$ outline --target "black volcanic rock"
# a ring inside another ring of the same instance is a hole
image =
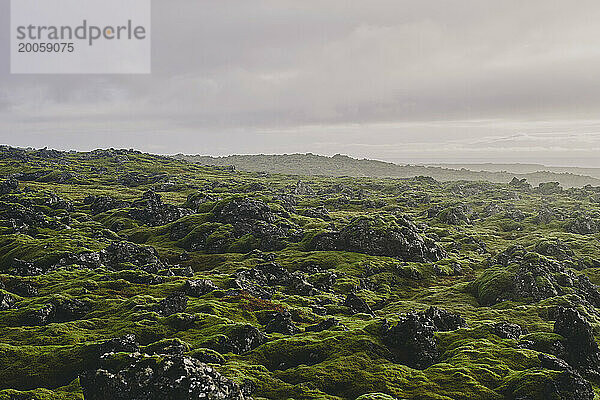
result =
[[[232,225],[235,237],[241,237],[245,235],[251,235],[259,240],[258,248],[265,251],[278,250],[284,246],[284,241],[290,241],[295,242],[301,239],[301,232],[285,220],[281,220],[269,207],[264,201],[248,198],[239,198],[227,202],[221,209],[216,211],[216,218],[218,222]]]
[[[275,332],[289,335],[293,335],[300,332],[300,330],[297,326],[293,324],[290,312],[277,312],[270,320],[265,327],[265,333],[271,333]]]
[[[202,296],[212,291],[218,289],[211,280],[207,279],[201,279],[199,280],[187,280],[184,285],[183,289],[186,294],[190,296],[197,297]]]
[[[580,214],[566,224],[567,231],[572,233],[584,235],[593,234],[600,232],[600,222],[588,215],[584,214]]]
[[[55,312],[53,316],[53,322],[63,322],[75,320],[83,318],[85,315],[91,311],[91,307],[88,302],[77,299],[70,299],[65,301],[58,301],[53,303],[55,307]]]
[[[139,351],[139,344],[136,340],[135,335],[131,334],[128,334],[121,337],[115,338],[110,339],[98,345],[98,354],[99,358],[107,354],[122,352],[133,353]]]
[[[598,345],[595,340],[592,328],[590,324],[583,315],[573,308],[558,307],[555,312],[555,317],[554,332],[564,337],[565,355],[565,360],[574,368],[583,373],[587,373],[599,376],[600,364],[600,351]]]
[[[398,362],[412,367],[418,369],[424,369],[436,362],[439,356],[439,352],[437,346],[434,335],[439,331],[446,331],[455,330],[466,325],[464,319],[458,315],[431,306],[429,309],[423,312],[404,314],[396,325],[390,326],[386,323],[383,327],[383,341],[390,349]]]
[[[128,213],[131,217],[141,222],[151,226],[156,226],[163,225],[176,220],[184,216],[191,214],[191,210],[164,203],[162,202],[161,195],[153,191],[148,191],[143,194],[141,199],[136,201],[132,205],[133,209]]]
[[[257,328],[251,325],[239,325],[230,330],[228,334],[216,343],[213,345],[216,350],[224,354],[228,352],[231,352],[235,354],[242,354],[252,350],[257,347],[267,342],[267,336]]]
[[[8,194],[14,192],[18,189],[18,181],[12,178],[10,178],[1,182],[0,183],[0,195]]]
[[[339,231],[332,231],[319,234],[314,237],[310,244],[311,250],[344,251],[349,251],[373,255],[396,257],[402,260],[419,262],[432,261],[437,261],[445,256],[444,251],[432,240],[421,234],[415,225],[405,217],[389,217],[385,221],[380,218],[360,217],[356,218],[349,224],[345,226]]]
[[[500,322],[493,325],[492,332],[501,338],[506,339],[518,339],[523,333],[523,329],[519,325],[506,322]]]
[[[126,208],[130,206],[129,202],[116,199],[109,196],[101,196],[89,195],[84,199],[83,203],[89,205],[91,210],[93,214],[96,214],[108,211],[114,209]]]
[[[305,209],[299,212],[301,215],[313,218],[319,218],[325,221],[330,221],[331,217],[328,210],[323,206],[319,206],[319,207]]]
[[[578,275],[569,269],[568,265],[555,260],[527,250],[523,247],[517,245],[510,247],[496,256],[488,260],[488,264],[493,267],[490,271],[486,270],[483,275],[474,282],[478,298],[482,304],[495,304],[506,300],[537,301],[569,293],[574,293],[596,306],[600,306],[600,293],[595,285],[584,275]],[[496,271],[503,270],[503,274],[494,275]],[[481,290],[483,283],[488,290]]]
[[[458,205],[444,209],[438,213],[436,217],[440,222],[451,225],[459,225],[465,223],[467,224],[471,222],[468,213],[466,206]]]
[[[14,297],[8,293],[0,291],[0,311],[4,311],[13,308],[14,305],[16,301]]]
[[[195,400],[199,399],[216,400],[242,400],[246,398],[237,384],[221,375],[211,367],[191,357],[168,356],[140,357],[128,365],[116,371],[101,369],[86,372],[80,375],[80,382],[86,400],[162,400],[166,399],[183,400]]]
[[[42,268],[36,265],[32,262],[16,259],[14,259],[10,265],[9,272],[14,275],[21,276],[35,276],[40,275],[44,272]]]
[[[344,306],[348,307],[353,314],[360,313],[373,314],[372,310],[366,302],[355,294],[350,292],[347,296],[343,304]]]
[[[557,239],[558,240],[546,241],[542,241],[538,242],[535,246],[534,251],[538,253],[555,259],[560,261],[567,260],[571,260],[575,255],[572,249],[565,243]]]
[[[51,303],[45,305],[42,307],[35,310],[29,311],[25,314],[23,323],[26,325],[45,325],[53,321],[56,311],[56,307]]]
[[[156,305],[155,310],[164,316],[168,316],[176,313],[180,313],[184,311],[187,307],[188,299],[184,293],[177,292],[173,294],[162,300]]]
[[[256,297],[267,299],[271,297],[275,286],[287,286],[294,282],[292,274],[284,268],[278,264],[273,262],[258,265],[252,269],[240,271],[232,275],[234,287],[238,289],[243,290]]]
[[[565,371],[546,384],[544,392],[544,399],[571,400],[593,400],[595,397],[592,385],[578,374],[572,371]]]
[[[143,267],[150,272],[154,272],[163,267],[162,262],[158,259],[158,254],[154,248],[149,246],[144,246],[122,241],[124,242],[114,242],[98,253],[100,263],[118,270],[124,269],[130,265],[133,265],[139,268]],[[88,258],[95,260],[93,252]]]

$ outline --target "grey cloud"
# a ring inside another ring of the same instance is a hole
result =
[[[476,149],[500,160],[507,143],[524,157],[544,157],[563,160],[569,153],[597,147],[596,137],[584,134],[600,132],[600,124],[584,122],[596,117],[600,104],[600,48],[598,44],[600,3],[584,0],[578,2],[558,1],[425,0],[323,1],[227,1],[153,1],[153,75],[147,76],[9,76],[6,59],[0,64],[0,141],[13,144],[78,148],[127,146],[162,152],[238,153],[311,151],[332,154],[339,152],[385,159],[456,158]],[[540,130],[553,129],[572,133],[569,138],[540,136]],[[6,27],[8,0],[0,0],[0,22]],[[6,55],[7,29],[0,30],[0,51]]]

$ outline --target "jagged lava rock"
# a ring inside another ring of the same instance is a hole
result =
[[[362,216],[355,219],[339,231],[331,231],[318,234],[313,238],[309,246],[312,250],[325,251],[348,251],[380,256],[396,257],[404,261],[412,261],[416,262],[435,261],[442,259],[445,255],[444,251],[431,239],[421,234],[413,223],[404,217],[389,217],[385,221],[381,218],[374,218]]]
[[[217,372],[211,367],[191,357],[177,356],[155,356],[153,357],[141,357],[129,365],[117,371],[111,371],[104,369],[89,371],[80,375],[80,382],[86,400],[162,400],[166,399],[187,400],[205,399],[210,400],[242,400],[246,398],[241,389],[237,384]]]

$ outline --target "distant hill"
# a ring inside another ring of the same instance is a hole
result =
[[[441,181],[468,180],[472,181],[509,182],[513,177],[524,178],[531,184],[536,186],[540,183],[553,181],[558,182],[564,187],[581,187],[587,185],[600,186],[600,169],[593,171],[595,176],[576,174],[570,171],[544,171],[549,168],[540,165],[541,170],[536,170],[535,164],[510,164],[514,166],[524,166],[522,171],[505,171],[501,170],[504,166],[493,168],[494,164],[457,165],[447,166],[400,165],[388,162],[365,159],[356,159],[344,155],[324,156],[307,153],[308,154],[258,155],[235,155],[220,157],[178,154],[173,157],[206,165],[233,166],[239,170],[301,175],[344,176],[367,177],[386,177],[407,178],[417,176],[429,176]],[[493,170],[483,170],[486,166]],[[580,169],[585,171],[595,169]]]
[[[566,167],[560,167],[548,166],[540,164],[524,164],[518,163],[506,164],[484,163],[463,164],[445,163],[438,164],[426,164],[429,166],[436,166],[451,169],[466,169],[474,171],[505,172],[523,174],[544,171],[556,173],[569,173],[577,175],[587,176],[600,179],[600,168]]]

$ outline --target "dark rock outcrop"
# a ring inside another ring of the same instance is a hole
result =
[[[558,307],[555,311],[555,317],[554,332],[564,337],[565,354],[564,358],[572,367],[583,373],[599,376],[600,364],[600,351],[598,345],[595,340],[592,328],[590,324],[583,315],[573,308]]]
[[[487,262],[494,268],[486,272],[474,282],[477,296],[482,304],[495,304],[506,300],[531,301],[538,301],[563,294],[574,293],[596,306],[600,306],[600,293],[595,285],[591,283],[585,275],[578,275],[571,271],[566,264],[527,250],[521,246],[516,245],[510,247]]]
[[[257,328],[251,325],[240,325],[235,327],[224,337],[219,342],[214,344],[215,350],[216,350],[224,354],[230,352],[237,354],[242,354],[252,350],[257,347],[263,344],[267,341],[267,336]]]
[[[493,325],[492,332],[501,338],[506,339],[512,339],[517,340],[524,333],[522,328],[519,325],[506,322],[500,322]]]
[[[9,271],[12,275],[23,276],[36,276],[41,275],[44,271],[43,269],[32,262],[16,259],[10,264]]]
[[[600,224],[597,219],[595,219],[588,215],[584,214],[580,214],[566,224],[567,231],[573,233],[583,235],[594,234],[600,232]]]
[[[224,377],[209,366],[191,357],[177,356],[156,356],[152,357],[139,357],[130,364],[116,371],[101,369],[86,372],[80,375],[80,382],[86,400],[130,400],[134,399],[157,400],[169,399],[188,400],[204,399],[211,400],[243,400],[245,397],[240,387],[232,381]]]
[[[258,265],[254,268],[247,270],[240,271],[233,275],[233,287],[245,291],[255,297],[268,299],[272,296],[275,286],[286,286],[292,283],[292,274],[277,263],[268,263]]]
[[[163,225],[176,220],[184,216],[191,214],[191,210],[179,207],[169,204],[163,203],[161,199],[161,195],[153,191],[148,191],[143,194],[141,199],[136,201],[132,205],[133,209],[128,213],[131,217],[141,222],[151,226],[156,226]]]
[[[4,311],[13,308],[13,307],[16,302],[15,298],[11,295],[8,293],[0,291],[0,311]]]
[[[538,242],[535,246],[534,251],[538,253],[555,259],[560,261],[569,260],[573,259],[575,255],[572,249],[565,243],[558,239],[554,240],[546,240]]]
[[[328,210],[323,206],[313,208],[309,208],[299,211],[299,214],[305,216],[313,218],[317,218],[321,219],[325,221],[330,221],[331,217]]]
[[[245,235],[250,235],[259,240],[258,248],[265,251],[278,250],[283,247],[285,241],[298,242],[302,236],[302,232],[291,225],[288,221],[280,219],[263,201],[247,198],[231,200],[215,213],[218,222],[232,225],[236,239]]]
[[[81,300],[77,299],[70,299],[63,301],[54,301],[53,304],[55,307],[55,311],[51,321],[56,322],[64,322],[76,320],[83,318],[86,314],[90,312],[92,308],[90,304],[86,301]]]
[[[164,316],[168,316],[173,314],[178,313],[184,312],[187,307],[187,303],[188,301],[187,297],[184,293],[178,292],[173,294],[162,300],[156,305],[155,310],[159,313]]]
[[[348,307],[353,314],[360,313],[370,314],[372,315],[373,313],[369,305],[362,299],[355,294],[350,292],[347,296],[343,304],[344,306]]]
[[[51,322],[56,312],[56,307],[52,304],[47,304],[42,307],[35,310],[28,311],[24,316],[23,324],[33,326],[40,325],[45,325]]]
[[[292,322],[291,313],[284,311],[282,312],[276,312],[265,326],[265,333],[271,333],[275,332],[288,335],[294,335],[300,332],[300,328],[299,328]]]
[[[27,281],[21,280],[12,280],[7,285],[7,290],[18,295],[22,297],[34,297],[38,295],[38,291],[37,287],[33,284]]]
[[[128,334],[121,337],[115,338],[110,339],[98,345],[98,357],[100,358],[108,354],[122,352],[133,353],[139,351],[139,344],[136,340],[136,336],[132,334]]]
[[[432,240],[421,234],[415,225],[406,218],[402,217],[390,217],[385,221],[380,218],[358,217],[339,231],[332,231],[319,234],[314,237],[309,246],[312,250],[349,251],[373,255],[395,257],[405,261],[423,262],[428,261],[437,261],[445,256],[444,251]]]
[[[424,369],[436,362],[439,356],[439,352],[437,346],[434,335],[439,331],[446,331],[455,330],[466,325],[465,320],[458,315],[434,307],[430,307],[429,309],[423,312],[405,314],[396,325],[390,326],[385,322],[382,333],[384,342],[390,349],[394,355],[397,362],[410,366],[417,369]]]
[[[130,187],[137,187],[143,185],[151,184],[167,180],[168,176],[165,174],[149,175],[138,172],[128,172],[117,177],[117,183]]]
[[[571,371],[564,371],[554,379],[547,383],[545,390],[544,397],[546,399],[571,400],[593,400],[595,396],[592,385],[578,374]]]
[[[54,267],[58,267],[68,265],[76,265],[88,268],[96,268],[105,266],[118,271],[132,269],[141,269],[151,273],[156,273],[165,267],[158,257],[157,251],[152,247],[139,245],[124,241],[119,242],[112,242],[109,246],[98,252],[94,252],[82,253],[65,257],[58,262]]]
[[[108,211],[114,209],[126,208],[130,206],[129,202],[116,199],[109,196],[104,196],[88,195],[83,201],[84,204],[89,205],[91,210],[93,214],[97,214]]]
[[[10,178],[1,182],[0,183],[0,195],[3,195],[11,193],[17,190],[18,186],[18,181],[12,178]]]
[[[457,205],[446,208],[439,212],[436,217],[440,222],[451,225],[459,225],[464,223],[468,224],[471,222],[469,217],[467,208],[461,205]]]
[[[201,279],[199,280],[187,280],[184,285],[183,289],[186,294],[193,297],[197,297],[202,296],[212,291],[218,289],[211,280],[207,279]]]

